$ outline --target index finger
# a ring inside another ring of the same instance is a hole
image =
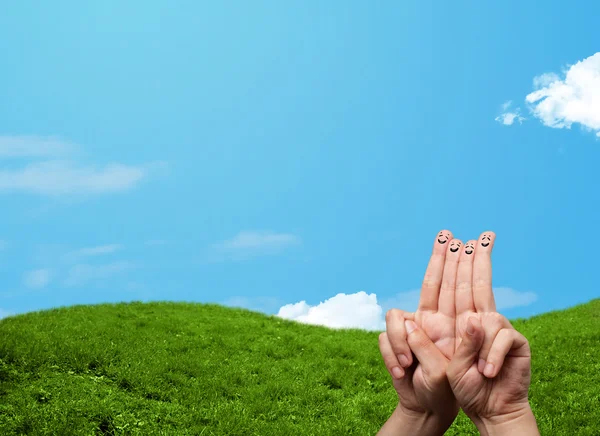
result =
[[[453,238],[452,233],[448,230],[442,230],[436,235],[431,256],[425,275],[422,286],[418,310],[437,311],[438,307],[439,294],[443,273],[446,254],[446,249],[447,245]]]

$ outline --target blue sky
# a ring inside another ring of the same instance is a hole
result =
[[[494,277],[500,311],[512,319],[564,308],[600,297],[596,280],[600,135],[600,29],[597,25],[600,4],[591,1],[575,9],[562,2],[546,2],[544,8],[516,1],[455,4],[326,2],[80,2],[63,0],[44,4],[27,1],[6,4],[0,16],[0,200],[3,206],[0,233],[0,307],[2,316],[71,305],[140,300],[213,302],[276,314],[286,304],[288,317],[320,318],[331,325],[353,319],[366,328],[379,328],[385,310],[393,306],[413,310],[436,232],[446,227],[465,242],[487,230],[495,230]]]

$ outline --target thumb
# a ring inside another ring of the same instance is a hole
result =
[[[482,327],[480,322],[476,317],[472,317],[467,320],[467,328],[462,338],[462,342],[456,351],[448,366],[447,374],[452,386],[454,380],[460,380],[471,367],[478,357],[479,351],[483,343],[484,336]]]
[[[407,341],[409,345],[419,362],[425,375],[434,380],[445,378],[445,372],[448,360],[426,334],[423,330],[416,325],[413,321],[407,320],[405,323],[407,334]]]

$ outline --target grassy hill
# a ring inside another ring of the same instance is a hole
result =
[[[305,325],[254,312],[213,305],[162,302],[63,307],[0,320],[0,434],[92,435],[96,434],[185,435],[374,435],[395,408],[397,397],[378,351],[377,332],[354,330],[332,330],[324,327]],[[600,435],[600,299],[584,305],[512,323],[529,338],[533,352],[533,378],[530,397],[542,434],[563,435]],[[478,434],[462,412],[447,434]]]

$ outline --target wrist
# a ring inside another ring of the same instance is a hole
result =
[[[434,436],[443,435],[453,422],[456,414],[452,417],[444,417],[436,415],[431,412],[420,412],[404,409],[399,403],[392,415],[377,434],[377,436],[396,436],[413,435]]]
[[[505,435],[524,436],[539,435],[539,431],[537,426],[536,419],[528,402],[527,404],[509,413],[497,416],[481,418],[482,417],[472,419],[481,434],[489,436],[501,436]]]

